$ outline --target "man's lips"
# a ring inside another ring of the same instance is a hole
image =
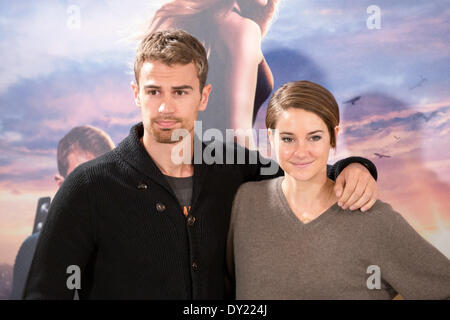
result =
[[[173,120],[159,120],[154,122],[156,123],[156,124],[161,127],[166,128],[172,127],[174,125],[179,121]]]

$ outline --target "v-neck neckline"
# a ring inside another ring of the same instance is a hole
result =
[[[276,178],[276,192],[280,202],[282,214],[283,214],[289,219],[293,220],[295,224],[302,228],[306,229],[311,228],[321,223],[338,210],[341,209],[336,202],[317,217],[311,221],[306,223],[300,220],[291,208],[288,202],[286,197],[283,192],[282,187],[282,183],[284,176]]]

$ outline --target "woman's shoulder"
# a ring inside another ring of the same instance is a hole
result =
[[[275,194],[278,180],[284,177],[278,177],[276,178],[263,180],[261,181],[254,181],[243,183],[238,189],[237,193],[238,195],[247,199],[261,198],[269,196]]]
[[[394,209],[391,204],[388,203],[381,200],[377,200],[373,206],[365,212],[360,213],[364,219],[372,220],[371,226],[375,226],[378,225],[383,227],[387,227],[391,228],[394,224],[401,223],[405,223],[406,221],[401,214]]]

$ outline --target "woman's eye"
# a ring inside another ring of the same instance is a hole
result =
[[[314,137],[313,135],[310,139],[313,141],[318,141],[323,137],[316,135]]]
[[[281,140],[286,143],[289,143],[293,141],[293,139],[289,137],[282,137]]]

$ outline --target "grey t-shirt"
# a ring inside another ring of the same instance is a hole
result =
[[[227,249],[228,270],[236,278],[236,299],[392,299],[398,292],[406,299],[450,299],[450,261],[415,231],[400,214],[396,213],[388,204],[378,200],[371,209],[364,213],[357,211],[349,212],[343,210],[336,204],[311,222],[305,224],[298,219],[292,211],[282,191],[281,184],[284,176],[270,180],[245,183],[239,189],[234,200]]]
[[[174,192],[183,210],[184,215],[187,216],[189,212],[191,207],[191,203],[193,183],[193,177],[183,177],[181,178],[177,177],[173,177],[165,175],[166,178],[170,186]]]

